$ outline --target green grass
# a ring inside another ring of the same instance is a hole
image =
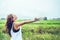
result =
[[[23,40],[60,40],[60,20],[42,20],[35,22],[23,25],[22,28],[22,34]],[[9,40],[10,38],[8,34],[7,33],[3,33],[3,30],[5,30],[5,26],[6,20],[0,20],[0,40]],[[16,21],[21,22],[23,20],[18,20]]]

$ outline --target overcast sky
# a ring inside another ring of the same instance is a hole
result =
[[[48,17],[48,19],[60,17],[60,0],[0,0],[0,17],[5,17],[9,14],[12,13],[17,15],[19,19],[20,17],[20,19],[27,18],[31,18],[40,17],[44,17],[44,16]]]

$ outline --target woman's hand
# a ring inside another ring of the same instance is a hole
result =
[[[41,19],[39,18],[35,18],[34,21],[39,21]]]

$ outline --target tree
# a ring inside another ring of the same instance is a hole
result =
[[[44,20],[47,20],[47,17],[44,17]]]

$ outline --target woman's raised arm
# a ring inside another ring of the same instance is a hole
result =
[[[18,27],[23,25],[26,24],[34,22],[39,21],[39,18],[35,18],[34,20],[28,20],[21,22],[15,22],[15,26],[17,26]]]

